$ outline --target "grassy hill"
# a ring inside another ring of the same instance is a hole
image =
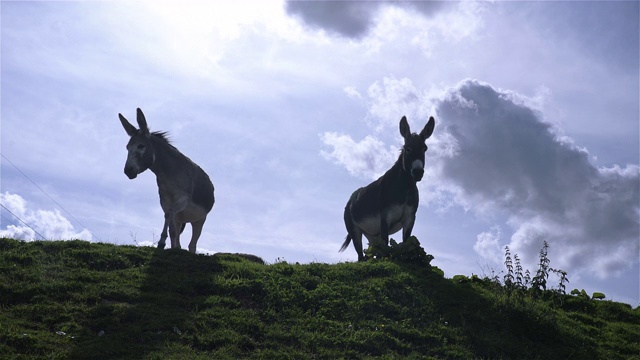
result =
[[[525,292],[511,293],[495,282],[476,278],[447,279],[430,267],[385,261],[331,264],[290,264],[283,261],[266,266],[235,255],[194,255],[182,250],[158,251],[152,248],[70,241],[24,242],[0,238],[0,358],[7,359],[291,359],[433,358],[456,359],[640,359],[640,310],[621,303],[591,300],[584,297],[543,294],[534,299]]]

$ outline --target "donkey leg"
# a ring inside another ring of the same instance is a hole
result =
[[[380,230],[380,245],[383,246],[389,247],[389,226],[387,218],[387,213],[383,210],[381,215]]]
[[[157,247],[159,249],[164,249],[166,245],[167,233],[167,232],[169,225],[169,214],[165,212],[165,219],[162,232]]]
[[[352,240],[355,249],[358,255],[358,261],[362,261],[365,260],[362,247],[362,237],[363,233],[359,226],[354,222],[352,213],[351,212],[352,203],[357,196],[359,190],[358,190],[352,194],[352,195],[345,207],[343,218],[348,234],[345,239],[339,251],[344,251]]]
[[[359,232],[353,240],[353,246],[358,254],[358,261],[363,261],[367,259],[364,255],[363,251],[362,250],[362,232]]]
[[[413,216],[409,216],[406,222],[403,226],[403,242],[406,241],[411,236],[415,221],[415,213]]]
[[[192,237],[189,246],[189,250],[190,252],[195,254],[196,252],[197,242],[201,234],[203,227],[204,224],[206,220],[206,217],[201,220],[194,222],[191,223],[192,227]]]
[[[343,244],[342,245],[339,251],[344,251],[348,246],[351,241],[353,241],[354,249],[356,250],[358,257],[358,261],[362,261],[366,259],[363,253],[362,237],[363,235],[362,231],[357,225],[353,224],[350,226],[348,226],[348,233]]]
[[[358,228],[351,237],[352,237],[353,244],[356,251],[358,255],[358,261],[363,261],[366,259],[363,253],[363,249],[362,240],[363,233]]]
[[[160,237],[163,245],[166,238],[166,229],[168,228],[171,241],[172,248],[180,249],[179,237],[183,223],[176,218],[177,215],[187,207],[189,198],[185,195],[176,200],[170,205],[165,213],[165,223],[163,231],[163,235]]]
[[[180,241],[180,235],[181,229],[183,225],[182,223],[175,220],[175,219],[171,222],[170,223],[169,228],[169,232],[171,240],[171,248],[174,249],[179,249],[181,248]]]

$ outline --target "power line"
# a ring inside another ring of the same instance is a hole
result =
[[[4,215],[5,214],[0,213],[0,217],[10,224],[10,225],[17,226],[18,226],[16,222],[14,222],[11,218]],[[0,224],[1,226],[1,221]]]
[[[39,186],[12,162],[3,154],[0,153],[1,156],[8,162],[19,172],[33,184],[37,188],[66,213],[74,220],[90,233],[94,237],[95,235],[91,232],[87,226],[86,226],[76,218],[60,204],[55,200],[45,191]],[[12,213],[8,209],[6,210]],[[6,209],[7,208],[6,207],[2,207]],[[97,237],[95,238],[100,240]]]
[[[24,221],[19,217],[13,213],[6,207],[4,205],[0,204],[1,207],[3,208],[17,219],[33,231],[38,235],[44,240],[46,240],[46,238]]]

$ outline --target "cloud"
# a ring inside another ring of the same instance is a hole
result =
[[[495,226],[489,232],[483,232],[477,235],[477,240],[473,248],[475,252],[483,258],[490,261],[494,263],[500,263],[502,254],[501,246],[499,244],[501,237],[501,231],[500,227]]]
[[[374,179],[382,175],[394,162],[398,158],[399,149],[392,146],[387,147],[382,141],[369,135],[359,142],[355,142],[350,136],[328,132],[321,135],[321,139],[324,144],[334,148],[329,152],[322,150],[321,155],[326,159],[340,165],[344,166],[352,175],[361,177]]]
[[[381,130],[387,125],[397,125],[402,116],[406,116],[410,119],[428,119],[428,112],[421,100],[426,95],[415,87],[410,79],[405,78],[401,79],[397,79],[393,77],[386,77],[380,82],[374,82],[367,90],[367,94],[370,100],[368,106],[368,120],[370,125],[374,126],[377,131]]]
[[[543,114],[530,105],[528,99],[513,92],[495,89],[488,84],[468,79],[447,92],[438,102],[437,111],[442,123],[438,131],[455,139],[457,152],[441,162],[441,181],[457,185],[467,202],[482,204],[471,208],[505,210],[509,215],[509,224],[515,229],[510,246],[514,252],[522,251],[530,255],[538,251],[543,240],[547,240],[558,256],[560,266],[583,269],[604,277],[625,269],[637,259],[639,232],[639,189],[640,173],[638,165],[632,165],[598,168],[591,164],[588,151],[575,145],[571,139],[561,134],[559,129],[544,120]],[[619,252],[619,248],[628,248],[628,252]]]
[[[343,90],[348,97],[356,99],[361,99],[362,97],[355,87],[351,86],[346,86],[348,87],[343,88]]]
[[[416,12],[424,16],[431,16],[447,5],[446,2],[412,2],[378,1],[371,2],[361,1],[286,1],[285,7],[288,14],[299,17],[304,23],[313,28],[318,28],[348,38],[361,38],[367,35],[375,25],[379,11],[385,7],[394,7]]]
[[[28,208],[27,202],[19,195],[6,192],[0,195],[0,203],[13,214],[7,214],[7,218],[11,217],[14,221],[14,225],[9,225],[4,229],[0,229],[0,236],[18,239],[29,240],[41,239],[42,235],[46,240],[52,240],[81,239],[91,241],[93,236],[86,228],[79,232],[75,232],[73,225],[56,209],[52,210],[32,210]],[[28,226],[24,225],[20,220],[30,225]]]
[[[587,149],[578,146],[556,126],[546,120],[538,99],[533,99],[474,80],[465,80],[451,88],[437,93],[419,90],[407,79],[386,78],[370,87],[365,100],[369,109],[369,120],[382,133],[395,133],[395,121],[388,120],[409,113],[422,117],[430,113],[436,114],[436,129],[429,143],[425,177],[420,186],[422,204],[445,211],[453,206],[460,206],[482,219],[494,221],[496,216],[506,215],[506,223],[512,230],[508,246],[527,263],[535,261],[544,240],[548,241],[555,266],[566,270],[587,271],[603,278],[619,273],[638,261],[640,229],[640,167],[636,164],[596,167],[591,162],[592,156]],[[354,175],[381,173],[370,169],[390,164],[384,142],[368,137],[358,144],[346,135],[325,134],[323,141],[334,148],[333,152],[325,153],[325,157],[344,166]],[[478,235],[474,250],[484,258],[495,259],[500,253],[500,231],[493,230]],[[372,159],[377,154],[382,154],[381,160]]]
[[[379,2],[367,3],[369,2],[343,1],[287,1],[285,6],[288,13],[292,15],[298,16],[309,26],[328,30],[346,37],[355,38],[361,37],[367,33],[373,22],[373,17],[383,3]]]

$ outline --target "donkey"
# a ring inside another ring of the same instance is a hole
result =
[[[150,132],[143,112],[138,107],[137,114],[138,130],[120,113],[119,118],[130,139],[126,147],[128,155],[123,172],[131,179],[148,169],[155,173],[159,190],[160,203],[165,215],[163,228],[158,245],[158,249],[164,249],[168,229],[171,241],[171,248],[180,248],[180,235],[188,222],[192,225],[192,237],[189,246],[189,251],[195,254],[197,242],[200,236],[206,219],[214,204],[214,187],[208,176],[200,167],[179,151],[169,142],[167,132]]]
[[[382,240],[387,247],[389,243],[389,236],[403,228],[403,241],[407,240],[411,235],[415,220],[419,199],[419,195],[416,183],[422,179],[424,173],[425,153],[427,149],[425,142],[432,134],[436,122],[432,116],[419,134],[411,133],[407,118],[403,116],[399,124],[400,133],[404,139],[404,145],[397,161],[384,175],[372,183],[355,191],[347,202],[344,212],[344,221],[348,234],[339,251],[344,251],[352,240],[358,256],[358,261],[365,260],[362,244],[363,233],[370,242],[380,244]]]

